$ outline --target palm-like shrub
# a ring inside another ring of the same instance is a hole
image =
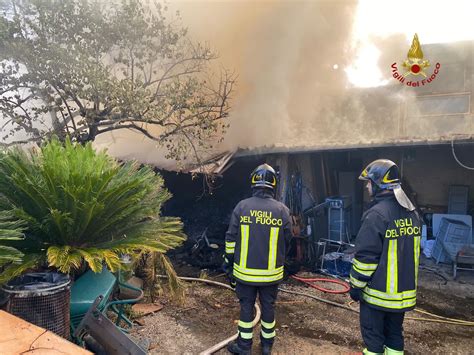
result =
[[[104,261],[112,272],[120,267],[120,253],[164,252],[181,244],[185,238],[182,232],[182,224],[178,218],[160,216],[161,205],[172,196],[163,186],[163,179],[147,167],[141,167],[135,162],[120,164],[104,152],[96,152],[90,144],[83,146],[66,141],[64,145],[54,138],[39,150],[27,153],[17,148],[0,154],[0,209],[4,215],[0,219],[0,261],[5,260],[0,282],[4,282],[26,270],[46,262],[65,274],[79,268],[85,261],[93,271],[100,271]]]
[[[16,249],[10,246],[1,245],[2,242],[14,241],[23,240],[23,235],[22,231],[25,224],[23,221],[16,219],[11,211],[0,211],[0,267],[12,263],[18,263],[22,261],[23,253]]]

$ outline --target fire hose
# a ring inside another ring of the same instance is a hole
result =
[[[431,316],[438,319],[436,319],[421,317],[406,317],[404,319],[428,322],[466,326],[474,326],[474,322],[440,316],[420,309],[416,309],[413,311]],[[357,313],[359,313],[359,310],[351,307],[350,305],[356,302],[351,301],[348,305],[338,303],[310,294],[302,292],[294,291],[279,287],[279,291],[282,292],[302,296],[314,299],[327,304]],[[238,333],[236,333],[198,354],[201,355],[210,355],[225,347],[225,346],[238,337]],[[186,281],[194,281],[201,282],[226,288],[234,291],[234,289],[227,284],[211,280],[189,277],[179,277],[179,279]],[[259,322],[261,313],[260,314],[260,309],[256,303],[255,306],[255,317],[251,324],[254,326]],[[310,283],[314,280],[321,280],[319,279],[310,279],[298,277],[292,277],[298,280],[301,279],[312,287],[319,290],[321,289]],[[344,293],[348,291],[339,290],[339,291],[331,293]],[[158,275],[159,278],[168,278],[164,275]],[[331,279],[321,279],[325,282]],[[335,282],[342,285],[342,282]],[[345,282],[343,286],[348,286]],[[331,292],[335,290],[327,290]]]
[[[349,292],[350,288],[350,287],[346,282],[335,279],[323,278],[306,278],[294,275],[290,277],[301,282],[302,282],[309,286],[318,290],[326,293],[337,294],[341,294]],[[344,288],[341,290],[334,290],[325,288],[317,285],[312,282],[320,282],[333,283],[341,286]]]
[[[237,333],[227,338],[207,349],[199,353],[199,355],[210,355],[225,347],[228,344],[238,338],[238,333]],[[216,281],[198,278],[188,277],[179,277],[179,279],[186,281],[194,281],[201,282],[222,287],[229,289],[233,291],[235,290],[227,284]],[[255,303],[255,317],[252,323],[252,327],[258,324],[260,320],[261,312],[259,307],[257,303]],[[156,277],[163,278],[167,278],[167,275],[159,275]]]
[[[438,319],[434,319],[422,317],[405,317],[405,319],[412,320],[428,322],[450,324],[454,325],[467,326],[474,326],[474,322],[440,316],[420,309],[415,309],[414,311],[419,313],[428,315]],[[350,307],[351,304],[356,303],[353,301],[349,302],[349,305],[342,304],[335,302],[310,294],[302,292],[288,290],[280,287],[278,291],[282,292],[302,296],[314,299],[324,303],[328,304],[344,309],[357,313],[359,313],[358,309]]]
[[[337,280],[318,278],[305,278],[297,276],[291,276],[293,279],[301,281],[307,285],[324,292],[338,294],[349,292],[350,287],[347,283]],[[437,319],[426,318],[422,317],[406,317],[406,319],[449,324],[470,326],[474,326],[474,322],[440,316],[421,309],[414,309],[415,312],[427,315]],[[356,302],[351,301],[348,306],[327,300],[314,295],[307,294],[299,292],[291,291],[280,288],[279,290],[283,292],[309,297],[328,304],[358,313],[360,312],[356,309],[349,306]],[[329,290],[311,283],[311,282],[330,282],[338,284],[345,288],[342,290]]]

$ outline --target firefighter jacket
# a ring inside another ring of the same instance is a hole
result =
[[[356,239],[356,252],[350,274],[351,287],[362,289],[362,300],[372,307],[393,312],[403,312],[413,309],[416,304],[416,294],[420,249],[421,225],[417,212],[411,212],[400,206],[392,193],[387,195],[379,195],[375,198],[373,206],[365,212],[362,218],[362,224]]]
[[[286,251],[291,238],[291,222],[288,208],[282,203],[275,200],[270,192],[265,189],[254,189],[253,196],[239,202],[233,211],[225,240],[225,263],[233,269],[233,275],[237,281],[246,284],[261,286],[262,285],[271,285],[280,282],[283,277]]]

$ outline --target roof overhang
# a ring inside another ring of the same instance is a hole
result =
[[[194,165],[183,170],[184,173],[199,174],[207,174],[220,176],[229,168],[233,165],[234,161],[232,159],[237,151],[227,151],[225,152],[219,153],[203,162],[199,165]]]
[[[470,144],[474,143],[474,135],[456,134],[458,135],[440,136],[435,139],[398,139],[391,141],[375,142],[363,142],[351,144],[343,144],[339,143],[320,145],[308,146],[293,146],[277,145],[258,147],[249,147],[244,149],[240,149],[234,154],[234,158],[257,155],[276,154],[291,153],[289,154],[319,152],[340,151],[364,149],[371,149],[391,147],[406,147],[427,146],[446,145],[455,142],[458,144]]]

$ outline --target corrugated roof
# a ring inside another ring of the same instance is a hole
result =
[[[235,158],[258,155],[269,154],[292,153],[301,153],[359,149],[366,149],[388,147],[399,147],[449,144],[453,141],[460,143],[474,143],[474,135],[456,134],[458,135],[448,135],[430,139],[400,138],[389,141],[388,140],[363,142],[346,144],[343,142],[321,145],[304,145],[298,146],[278,144],[266,146],[241,148],[237,150],[218,153],[204,161],[201,167],[195,164],[180,168],[176,165],[172,165],[161,169],[166,170],[197,174],[203,173],[217,175],[222,175],[227,169],[233,165]]]
[[[344,150],[387,147],[420,146],[429,145],[450,144],[452,141],[470,143],[474,142],[474,135],[466,134],[457,134],[455,135],[440,136],[435,138],[399,138],[391,140],[384,139],[383,141],[370,141],[351,143],[347,144],[343,142],[335,142],[322,145],[291,145],[277,144],[269,146],[254,147],[240,148],[234,156],[239,157],[261,154],[292,153],[298,153],[324,151]]]

